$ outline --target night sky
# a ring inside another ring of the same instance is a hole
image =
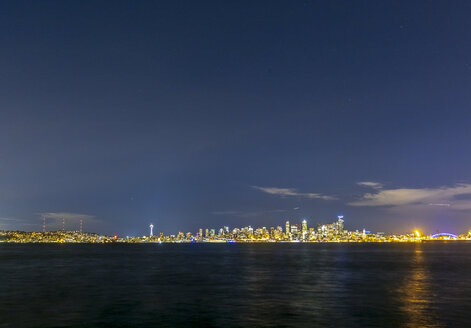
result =
[[[283,225],[286,218],[295,223],[306,217],[310,226],[330,222],[343,213],[347,228],[391,232],[406,232],[418,227],[425,232],[466,232],[471,229],[471,1],[95,1],[0,1],[0,229],[41,230],[41,216],[46,216],[49,230],[60,229],[60,218],[66,218],[66,229],[78,229],[78,220],[84,219],[84,230],[123,235],[143,235],[152,221],[157,232],[195,231],[200,228]]]

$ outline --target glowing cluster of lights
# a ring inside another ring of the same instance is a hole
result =
[[[444,237],[448,237],[457,238],[457,235],[450,233],[438,233],[431,236],[433,238]]]

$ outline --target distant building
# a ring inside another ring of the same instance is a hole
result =
[[[308,221],[304,220],[302,222],[302,236],[303,240],[306,239],[308,230],[307,227],[307,222]]]
[[[344,230],[344,224],[343,215],[339,215],[338,217],[337,226],[338,232],[341,234],[343,234]]]

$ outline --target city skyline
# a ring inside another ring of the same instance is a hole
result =
[[[290,242],[295,243],[379,243],[417,243],[435,241],[462,241],[469,242],[471,238],[471,231],[458,233],[443,232],[429,233],[416,229],[398,234],[393,234],[385,232],[375,232],[365,229],[349,229],[345,225],[344,215],[338,215],[336,221],[330,223],[310,224],[304,219],[298,223],[288,220],[282,225],[266,227],[247,226],[243,227],[233,227],[225,226],[218,228],[199,228],[197,232],[184,231],[180,230],[176,233],[166,234],[162,232],[154,231],[154,225],[150,222],[148,235],[136,236],[112,236],[102,235],[92,232],[86,232],[75,230],[67,230],[47,231],[44,224],[41,232],[35,231],[31,232],[21,231],[6,231],[0,230],[0,242],[14,243],[153,243],[278,243]]]
[[[147,235],[150,221],[161,231],[197,231],[202,223],[208,226],[267,226],[286,217],[310,217],[310,221],[321,222],[342,212],[352,226],[399,233],[415,227],[424,231],[467,231],[471,229],[471,153],[467,151],[470,140],[471,67],[469,39],[471,4],[464,2],[358,2],[258,2],[118,2],[111,5],[103,1],[66,3],[55,1],[31,3],[3,1],[0,5],[0,38],[3,50],[0,54],[0,178],[0,230],[41,231],[45,216],[50,226],[75,226],[107,235]]]
[[[262,226],[258,227],[251,224],[243,228],[225,225],[221,225],[219,228],[209,227],[201,228],[205,224],[199,224],[200,228],[196,232],[189,231],[185,229],[177,229],[178,233],[158,230],[158,226],[151,221],[148,226],[149,231],[148,237],[152,239],[153,237],[166,235],[173,236],[182,234],[202,237],[217,236],[224,232],[229,232],[234,228],[234,231],[242,229],[266,230],[268,226],[271,233],[273,229],[284,231],[287,236],[291,234],[293,229],[295,230],[294,234],[300,233],[304,233],[313,229],[321,231],[327,227],[337,227],[341,231],[348,232],[347,228],[353,229],[352,231],[369,234],[385,236],[416,234],[433,236],[434,235],[439,236],[443,235],[450,236],[470,236],[471,230],[451,233],[452,232],[444,232],[437,229],[434,231],[428,231],[416,226],[411,226],[400,232],[376,231],[371,231],[364,227],[345,226],[344,215],[337,215],[337,223],[330,224],[322,223],[321,221],[309,222],[309,230],[308,225],[309,217],[284,217],[286,221],[284,225],[278,225],[274,226],[273,222],[266,227]],[[26,232],[39,233],[76,232],[83,233],[83,219],[79,219],[77,228],[77,219],[72,224],[68,221],[66,230],[66,221],[62,216],[48,225],[46,216],[42,216],[42,230],[0,229],[0,231],[7,232],[19,231]],[[96,231],[89,230],[88,233],[97,234]],[[131,236],[138,237],[138,234]],[[145,232],[142,237],[145,237]],[[118,234],[113,235],[118,237]],[[298,240],[304,240],[304,238]]]

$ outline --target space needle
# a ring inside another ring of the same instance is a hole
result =
[[[149,227],[150,227],[150,237],[153,237],[153,229],[154,225],[151,223]]]

